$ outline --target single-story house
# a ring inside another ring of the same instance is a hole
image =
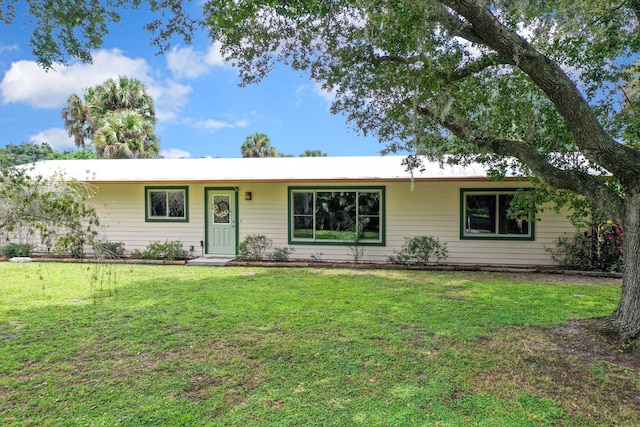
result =
[[[91,200],[101,219],[106,238],[112,242],[125,242],[125,251],[142,250],[152,241],[178,240],[196,256],[236,255],[238,244],[248,235],[260,234],[272,239],[274,247],[290,247],[296,249],[290,259],[320,258],[325,261],[349,261],[354,258],[346,241],[355,229],[362,230],[363,262],[386,262],[389,256],[400,250],[407,236],[432,236],[447,244],[449,264],[500,265],[552,265],[552,259],[546,248],[553,248],[558,237],[574,230],[565,215],[546,210],[535,223],[507,217],[510,201],[517,189],[529,186],[527,181],[511,179],[499,182],[486,178],[486,168],[480,165],[458,166],[426,162],[424,170],[408,172],[399,156],[382,157],[235,158],[153,159],[125,160],[68,160],[39,162],[32,173],[48,176],[61,171],[66,177],[88,182],[97,187],[97,195]]]

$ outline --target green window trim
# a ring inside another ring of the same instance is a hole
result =
[[[386,246],[386,227],[385,223],[386,211],[385,186],[293,186],[288,188],[288,243],[298,245],[348,246],[352,245],[353,229],[361,228],[364,237],[358,243],[364,246]],[[335,227],[326,227],[327,223]]]
[[[189,222],[189,209],[188,186],[145,186],[145,222]]]
[[[520,188],[499,189],[489,188],[460,189],[460,240],[507,240],[530,241],[535,240],[535,221],[524,221],[508,218],[506,214],[506,207],[510,202],[513,196]]]

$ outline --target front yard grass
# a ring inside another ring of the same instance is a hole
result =
[[[581,319],[607,315],[614,309],[619,293],[619,280],[582,278],[564,283],[564,276],[414,271],[117,265],[103,266],[80,264],[0,263],[0,424],[7,426],[333,426],[443,426],[636,425],[640,416],[640,366],[604,338],[591,332]]]

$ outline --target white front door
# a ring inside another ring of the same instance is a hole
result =
[[[236,209],[236,194],[235,190],[221,189],[207,189],[207,241],[206,254],[236,255],[236,220],[237,216]]]

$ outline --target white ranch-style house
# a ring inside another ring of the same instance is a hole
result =
[[[125,242],[125,251],[142,250],[153,241],[180,240],[186,250],[193,249],[193,256],[235,256],[239,242],[249,235],[260,234],[272,239],[274,247],[291,247],[295,249],[290,259],[308,259],[320,255],[324,261],[351,261],[354,257],[345,240],[349,230],[362,229],[363,262],[386,262],[395,251],[399,251],[407,237],[432,236],[447,244],[448,254],[447,264],[522,266],[551,265],[552,260],[546,248],[553,248],[557,237],[575,231],[565,216],[546,210],[535,223],[508,218],[509,203],[517,189],[528,186],[527,180],[498,182],[486,178],[486,169],[478,164],[464,167],[425,162],[425,170],[409,172],[402,163],[402,156],[380,157],[234,158],[103,160],[67,160],[38,162],[31,173],[46,176],[61,172],[68,178],[89,182],[97,188],[97,195],[90,200],[99,214],[106,239],[112,242]]]

